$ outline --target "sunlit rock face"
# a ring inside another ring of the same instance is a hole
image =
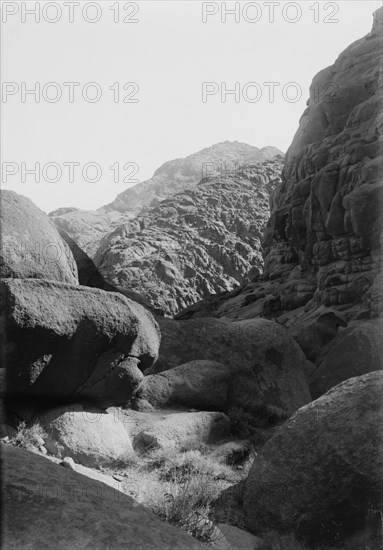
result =
[[[263,265],[261,240],[270,212],[270,194],[280,182],[281,158],[253,164],[239,170],[224,172],[220,175],[204,178],[196,187],[175,194],[157,205],[147,209],[139,216],[114,230],[102,240],[94,258],[95,265],[110,284],[139,292],[156,308],[170,315],[212,293],[231,290],[243,281],[244,277],[251,278],[262,273]]]

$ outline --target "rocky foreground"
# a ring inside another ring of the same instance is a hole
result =
[[[375,12],[372,32],[346,49],[333,66],[319,73],[313,83],[333,82],[334,95],[312,95],[285,161],[281,182],[272,195],[272,210],[264,241],[264,271],[236,288],[193,305],[173,319],[152,314],[138,294],[121,287],[119,276],[108,272],[108,282],[79,244],[26,198],[9,191],[1,191],[1,218],[3,235],[1,301],[1,322],[6,335],[2,355],[7,371],[2,451],[5,458],[6,515],[4,519],[5,548],[136,548],[215,548],[219,550],[336,550],[379,550],[382,546],[382,343],[380,248],[381,132],[381,69],[383,8]],[[138,291],[126,245],[146,248],[153,237],[151,221],[169,237],[172,216],[178,225],[200,220],[193,208],[202,195],[206,203],[203,223],[210,243],[221,235],[214,205],[230,228],[225,202],[227,180],[217,176],[151,207],[150,216],[141,212],[144,227],[132,235],[119,229],[106,238],[105,257],[122,274],[122,257],[127,263],[125,284],[131,276]],[[243,230],[235,231],[238,248],[258,260],[261,221],[246,210]],[[144,273],[143,286],[149,284],[150,269],[157,284],[156,262],[135,266]],[[256,176],[254,188],[263,204],[267,200],[264,181]],[[182,225],[196,252],[198,240],[192,226]],[[157,268],[161,274],[172,271],[167,265]],[[166,295],[160,286],[158,299]]]

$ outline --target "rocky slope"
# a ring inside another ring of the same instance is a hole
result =
[[[379,315],[381,308],[381,279],[379,275],[381,263],[382,129],[381,107],[382,103],[382,9],[375,13],[372,31],[365,37],[350,45],[332,65],[314,76],[307,108],[301,118],[298,130],[286,155],[281,184],[272,196],[272,211],[264,239],[265,272],[261,280],[233,293],[214,297],[207,303],[201,304],[182,314],[183,318],[193,315],[212,315],[245,318],[260,315],[278,315],[281,322],[285,322],[304,313],[331,307],[343,311],[348,320]]]
[[[160,201],[177,192],[194,188],[204,176],[218,176],[227,170],[236,170],[240,166],[269,160],[277,156],[283,156],[282,152],[274,147],[268,146],[261,149],[236,141],[232,142],[226,141],[204,149],[185,158],[176,159],[163,164],[150,179],[139,183],[119,194],[113,202],[100,208],[96,211],[86,211],[73,208],[59,208],[49,214],[59,229],[64,230],[90,257],[94,256],[101,238],[118,226],[138,215],[144,208],[157,205]]]
[[[140,216],[116,229],[103,239],[94,257],[94,262],[104,277],[109,283],[141,293],[157,308],[169,315],[211,293],[229,290],[240,283],[245,276],[252,278],[262,271],[263,263],[260,243],[263,231],[269,216],[269,194],[280,181],[281,160],[274,160],[251,165],[236,172],[227,171],[220,176],[205,178],[194,188],[173,195],[156,206],[148,209]]]
[[[99,209],[106,212],[115,211],[125,212],[130,211],[137,215],[143,206],[153,206],[170,195],[183,190],[193,188],[202,179],[207,176],[218,176],[228,170],[234,170],[243,165],[270,160],[278,155],[283,156],[282,152],[274,147],[268,146],[261,149],[236,141],[226,141],[204,149],[185,158],[176,159],[165,163],[156,171],[152,178],[136,185],[119,194],[113,202]]]

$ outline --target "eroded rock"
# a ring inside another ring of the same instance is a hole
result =
[[[84,398],[104,408],[113,404],[124,404],[132,395],[142,378],[141,370],[150,366],[157,357],[159,344],[159,331],[152,315],[138,304],[119,294],[89,288],[42,280],[26,279],[5,279],[2,283],[2,312],[7,340],[5,355],[7,367],[7,394],[11,397],[29,397],[63,400]]]
[[[377,371],[360,377],[353,378],[340,384],[315,401],[298,410],[263,447],[252,465],[246,485],[244,505],[248,528],[255,533],[276,530],[280,532],[295,532],[316,543],[322,540],[334,541],[363,528],[369,509],[380,510],[382,498],[382,476],[383,472],[381,426],[383,418],[382,403],[383,375]]]
[[[60,236],[55,226],[45,213],[41,210],[29,199],[12,191],[1,190],[1,227],[2,233],[1,260],[1,277],[28,278],[55,280],[78,285],[77,268],[70,249]]]
[[[2,445],[1,452],[5,466],[3,470],[4,496],[4,509],[2,541],[8,550],[20,550],[20,548],[91,548],[95,550],[130,547],[139,550],[158,550],[158,548],[176,548],[182,550],[202,549],[204,546],[184,532],[159,520],[130,497],[103,483],[89,478],[53,463],[46,458],[8,445]]]

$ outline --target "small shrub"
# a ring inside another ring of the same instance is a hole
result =
[[[141,467],[147,470],[140,475],[140,492],[139,499],[142,504],[150,509],[162,519],[184,529],[191,535],[204,542],[215,540],[216,537],[222,536],[217,529],[216,524],[211,518],[212,504],[217,498],[223,489],[231,483],[227,479],[235,477],[235,473],[228,467],[207,456],[203,456],[200,451],[188,451],[184,453],[174,450],[156,450],[146,457],[146,465]]]
[[[202,455],[200,451],[188,451],[184,453],[175,451],[162,450],[153,452],[148,459],[147,466],[150,472],[155,469],[158,470],[159,479],[165,481],[183,482],[192,475],[204,475],[208,478],[215,480],[225,480],[229,482],[236,482],[236,474],[231,468],[221,463],[212,457]]]
[[[28,450],[33,451],[40,448],[44,443],[44,441],[48,436],[42,427],[37,422],[28,427],[25,422],[21,422],[17,429],[17,434],[11,439],[11,443],[17,446],[24,448]]]

